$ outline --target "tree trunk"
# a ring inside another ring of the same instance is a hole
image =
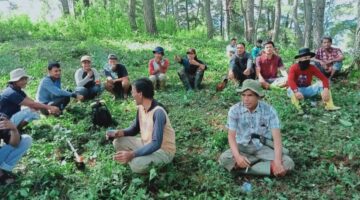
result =
[[[246,38],[245,38],[247,42],[251,43],[254,33],[254,0],[247,0],[246,12],[247,26],[246,31],[246,35],[245,33]]]
[[[70,13],[69,9],[68,0],[61,0],[61,2],[63,9],[62,8],[63,11],[64,16],[65,15],[69,15]]]
[[[185,0],[185,4],[186,14],[186,19],[187,29],[189,32],[190,28],[189,13],[188,8],[189,10],[188,5],[189,7],[188,2],[188,0]]]
[[[223,39],[224,37],[224,33],[223,26],[224,18],[223,7],[222,0],[218,0],[218,5],[220,8],[220,34],[222,37]]]
[[[255,45],[257,38],[257,31],[259,24],[259,20],[260,22],[262,8],[263,4],[263,0],[260,0],[259,5],[259,11],[257,20],[256,20],[254,32],[253,42]]]
[[[275,20],[273,32],[272,39],[273,42],[277,42],[278,41],[278,37],[280,29],[280,25],[281,11],[281,0],[277,0],[275,10]]]
[[[145,23],[146,30],[149,34],[153,35],[157,34],[157,30],[156,23],[155,15],[154,0],[143,0],[144,21]]]
[[[272,26],[271,23],[271,10],[268,6],[267,11],[267,31],[270,31]]]
[[[83,0],[83,3],[85,7],[89,7],[90,5],[90,0]]]
[[[240,0],[240,7],[244,20],[244,31],[245,39],[247,39],[248,27],[247,23],[248,25],[248,22],[246,12],[244,8],[243,0]]]
[[[136,15],[136,0],[129,0],[129,6],[128,15],[130,26],[132,31],[136,31],[137,30]]]
[[[67,0],[68,4],[69,12],[71,16],[75,17],[75,11],[74,0]]]
[[[207,28],[207,37],[210,39],[212,39],[214,34],[213,23],[211,13],[210,4],[210,0],[205,0],[205,12]]]
[[[314,35],[313,42],[315,48],[316,48],[320,47],[321,41],[322,36],[323,38],[324,30],[324,16],[325,6],[326,0],[316,0],[315,9],[314,24],[314,28],[313,37]]]
[[[304,41],[303,34],[300,28],[298,21],[298,17],[297,13],[298,9],[298,0],[294,0],[293,4],[292,13],[293,13],[292,17],[292,21],[294,25],[294,27],[295,35],[297,39],[297,47],[302,47],[304,45]]]
[[[224,38],[225,40],[229,40],[230,28],[230,6],[229,8],[230,4],[230,0],[222,0],[223,6],[222,6],[224,10]]]
[[[305,18],[305,23],[304,34],[304,38],[305,42],[304,47],[312,48],[312,42],[311,38],[312,34],[312,5],[311,0],[304,0],[305,10],[304,8]]]
[[[357,18],[357,26],[355,36],[355,51],[356,49],[355,54],[357,55],[353,56],[356,58],[354,60],[355,64],[355,68],[353,69],[359,70],[360,68],[360,0],[358,0],[357,7],[358,8],[357,13],[358,11]]]

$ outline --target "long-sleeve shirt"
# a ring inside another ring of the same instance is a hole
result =
[[[59,97],[76,97],[76,94],[61,89],[61,80],[59,79],[53,79],[49,76],[47,76],[42,79],[38,88],[36,96],[36,100],[39,102],[47,104],[48,103]]]
[[[166,123],[166,116],[163,110],[156,110],[153,117],[154,125],[152,137],[152,142],[148,144],[145,145],[134,152],[135,156],[136,157],[148,155],[156,151],[161,148],[161,146],[163,139],[164,127]],[[132,125],[124,130],[124,136],[134,136],[140,132],[139,113],[137,112],[136,118],[133,122]],[[154,99],[149,109],[149,111],[150,111],[155,108],[158,104]]]
[[[155,63],[155,59],[151,59],[148,64],[149,72],[150,75],[155,75],[159,73],[163,73],[165,74],[169,66],[169,62],[168,59],[162,59],[160,62],[160,64],[156,62]],[[158,72],[155,72],[156,71]]]
[[[180,62],[179,63],[183,65],[185,72],[189,74],[195,74],[199,66],[191,64],[190,63],[188,58],[182,58]],[[203,64],[204,64],[201,60],[195,59],[198,63]],[[207,65],[205,65],[205,70],[207,69]]]
[[[329,88],[329,80],[321,73],[319,69],[312,65],[311,65],[305,70],[301,70],[299,64],[297,63],[291,66],[289,70],[288,81],[288,83],[290,87],[293,91],[297,89],[299,87],[307,87],[311,85],[312,81],[312,77],[315,76],[321,80],[324,88]]]
[[[98,72],[95,68],[91,68],[92,72],[93,72],[93,76],[90,77],[86,75],[84,77],[84,73],[87,73],[82,69],[84,68],[79,68],[75,73],[75,81],[77,86],[80,87],[84,87],[87,83],[92,82],[94,82],[100,80],[100,76]]]
[[[253,63],[252,58],[250,54],[246,52],[244,52],[244,53],[240,55],[238,54],[234,54],[231,59],[230,62],[230,68],[233,69],[237,67],[238,68],[243,70],[247,69],[251,69]]]

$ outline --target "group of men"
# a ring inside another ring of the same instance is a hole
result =
[[[80,101],[93,98],[100,94],[103,88],[112,93],[115,98],[127,98],[130,92],[138,107],[134,122],[130,127],[106,133],[106,137],[115,139],[113,143],[115,150],[114,160],[123,163],[128,163],[133,172],[146,174],[151,164],[160,165],[170,163],[173,159],[176,151],[175,134],[165,107],[154,99],[155,88],[164,89],[166,81],[166,73],[169,66],[169,60],[164,58],[164,49],[158,46],[153,50],[154,58],[149,61],[148,65],[150,78],[139,78],[130,85],[128,73],[124,65],[118,63],[118,58],[113,54],[108,55],[108,62],[104,67],[104,75],[106,79],[102,87],[99,74],[96,69],[91,67],[91,56],[83,56],[80,61],[82,67],[75,71],[76,88],[74,92],[61,89],[61,70],[59,62],[52,62],[48,64],[48,74],[41,81],[36,94],[36,100],[31,99],[23,91],[30,77],[20,68],[10,71],[10,77],[7,88],[1,93],[0,104],[0,138],[6,143],[0,149],[0,184],[7,184],[15,180],[11,172],[21,157],[31,145],[31,136],[19,133],[25,125],[31,121],[39,118],[39,111],[45,115],[60,115],[72,97]],[[263,89],[288,86],[288,94],[292,102],[298,110],[302,111],[299,100],[321,93],[326,109],[331,110],[340,109],[332,103],[329,79],[322,73],[326,73],[331,77],[342,67],[339,63],[343,58],[340,50],[331,47],[331,38],[323,38],[323,47],[315,53],[303,47],[295,57],[296,63],[291,66],[288,74],[285,69],[281,58],[274,50],[275,44],[270,41],[264,43],[262,51],[260,40],[251,55],[245,52],[245,43],[236,44],[236,50],[231,56],[229,77],[238,81],[243,86],[237,90],[241,97],[241,101],[230,108],[227,121],[229,149],[220,155],[219,162],[223,167],[230,171],[235,170],[247,174],[283,176],[294,168],[294,163],[288,155],[288,150],[282,146],[280,128],[280,120],[274,107],[261,100],[264,95]],[[187,51],[187,57],[175,56],[175,61],[183,65],[183,69],[178,72],[179,77],[187,90],[199,89],[202,78],[207,67],[202,61],[197,58],[196,50],[192,48]],[[321,80],[323,84],[312,84],[313,75]],[[318,68],[310,63],[313,57],[319,62]],[[283,77],[276,76],[279,69]],[[324,72],[318,69],[323,66]],[[325,57],[331,60],[321,60]],[[135,137],[139,132],[141,137]],[[258,80],[254,80],[257,75]]]
[[[303,48],[299,50],[299,55],[295,56],[295,63],[290,68],[288,73],[285,68],[283,62],[272,41],[268,41],[262,44],[263,48],[261,50],[261,40],[257,40],[257,44],[252,50],[251,55],[245,51],[245,43],[240,43],[236,44],[236,40],[234,37],[227,48],[228,55],[231,55],[230,60],[228,78],[233,80],[241,85],[245,79],[255,79],[256,76],[264,89],[279,88],[284,88],[288,87],[288,95],[300,114],[304,113],[300,105],[299,101],[305,98],[310,98],[320,94],[325,104],[325,110],[336,110],[340,108],[333,104],[330,88],[330,81],[336,73],[340,72],[342,65],[342,61],[344,57],[340,49],[332,47],[332,37],[324,37],[322,40],[322,47],[317,49],[316,53],[311,52],[309,48]],[[313,76],[319,78],[323,83],[311,84]],[[230,46],[237,48],[231,50]],[[278,71],[282,75],[278,77]],[[235,53],[232,54],[229,50]]]

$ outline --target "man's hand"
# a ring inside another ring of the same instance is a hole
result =
[[[244,75],[249,76],[251,72],[251,70],[250,69],[246,69],[243,73]]]
[[[204,64],[200,64],[199,67],[200,70],[204,71],[205,69],[205,65]]]
[[[90,78],[92,75],[93,77],[93,73],[94,74],[92,70],[91,70],[87,72],[87,76]]]
[[[181,60],[182,60],[180,56],[176,55],[175,54],[174,59],[176,62],[181,62]]]
[[[189,59],[189,63],[193,65],[198,65],[199,67],[199,63],[194,59]]]
[[[114,160],[123,164],[125,164],[132,160],[135,156],[133,152],[134,151],[118,151],[114,156],[113,158]]]
[[[58,107],[54,106],[49,106],[49,109],[48,110],[50,114],[52,114],[59,115],[60,113],[60,109]]]
[[[321,94],[323,101],[325,102],[329,101],[330,96],[329,91],[328,87],[327,89],[326,87]]]
[[[11,121],[7,119],[2,119],[4,120],[0,121],[0,130],[4,130],[9,129],[14,131],[18,130],[17,129],[16,125],[11,122]]]
[[[279,177],[284,176],[286,173],[286,171],[284,167],[281,162],[282,161],[274,161],[276,160],[272,161],[272,168],[274,176]]]
[[[84,96],[82,95],[77,95],[76,98],[79,102],[80,101],[84,100]]]
[[[234,158],[236,163],[236,166],[240,168],[245,168],[250,167],[251,162],[244,156],[240,155],[240,156]]]
[[[304,99],[304,97],[302,93],[298,91],[294,93],[294,94],[296,98],[296,99],[300,100]]]

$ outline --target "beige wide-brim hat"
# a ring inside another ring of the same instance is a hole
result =
[[[92,62],[91,61],[91,57],[87,55],[81,57],[81,62],[86,61]]]
[[[251,79],[246,79],[243,83],[241,88],[240,89],[236,89],[236,90],[238,93],[242,93],[247,90],[250,90],[254,92],[260,96],[260,97],[264,97],[265,96],[263,92],[263,90],[259,81]]]
[[[31,77],[29,76],[28,76],[23,68],[18,68],[16,69],[11,71],[10,74],[10,80],[7,82],[11,83],[9,82],[14,82],[18,81],[22,78],[24,77],[29,78]]]

